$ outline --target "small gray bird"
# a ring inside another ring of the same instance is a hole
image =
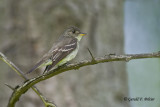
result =
[[[38,68],[43,67],[41,66],[46,66],[45,71],[44,69],[44,73],[56,68],[59,66],[60,66],[68,62],[69,61],[71,61],[76,56],[79,49],[79,41],[81,40],[82,36],[85,36],[86,34],[87,33],[83,33],[78,29],[80,28],[74,27],[69,27],[69,28],[65,30],[63,34],[61,35],[57,41],[57,42],[54,43],[52,48],[50,49],[48,53],[45,54],[42,58],[32,69],[27,72],[27,74],[32,72],[36,70]]]

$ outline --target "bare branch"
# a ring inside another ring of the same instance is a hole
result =
[[[4,84],[13,91],[16,89],[6,83]]]
[[[27,79],[21,70],[9,60],[8,59],[4,54],[0,52],[0,59],[2,60],[12,68],[19,76],[25,79]]]
[[[15,105],[15,104],[18,100],[20,96],[24,93],[31,87],[35,84],[41,81],[45,80],[61,73],[64,72],[75,69],[79,69],[81,67],[85,66],[92,65],[100,63],[116,61],[127,61],[127,62],[134,59],[152,58],[160,58],[160,52],[156,52],[156,53],[139,54],[135,54],[121,55],[108,55],[103,57],[95,58],[94,57],[95,61],[94,62],[91,58],[91,60],[86,60],[73,64],[68,64],[70,65],[60,67],[49,72],[45,74],[35,78],[29,80],[21,86],[14,90],[14,92],[13,92],[11,97],[10,98],[8,105],[8,107],[13,107],[9,105]]]
[[[0,59],[2,60],[7,64],[21,77],[26,80],[28,80],[28,79],[20,69],[13,63],[9,60],[8,59],[4,54],[0,52]],[[31,87],[41,99],[46,106],[49,105],[51,106],[49,107],[56,107],[56,106],[47,100],[38,89],[34,86]],[[15,89],[9,85],[8,84],[4,84],[14,91]]]

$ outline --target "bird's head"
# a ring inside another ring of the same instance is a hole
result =
[[[80,41],[83,35],[84,37],[86,34],[87,33],[82,33],[79,28],[72,26],[73,27],[69,27],[65,32],[65,36],[74,37],[78,39]]]

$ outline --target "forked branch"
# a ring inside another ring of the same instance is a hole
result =
[[[139,54],[135,54],[119,55],[115,55],[113,54],[107,55],[103,57],[93,58],[92,56],[92,59],[88,60],[84,60],[77,63],[71,64],[65,66],[59,67],[58,68],[51,71],[46,74],[39,76],[35,78],[31,79],[27,81],[21,86],[14,90],[14,92],[13,92],[11,97],[10,98],[8,105],[8,107],[13,107],[18,100],[21,95],[23,94],[30,88],[35,84],[41,81],[45,80],[61,73],[64,72],[71,70],[78,69],[84,66],[92,65],[100,63],[110,62],[117,61],[125,61],[127,62],[134,59],[152,58],[160,58],[160,52],[156,52],[156,53]]]
[[[4,54],[0,52],[0,59],[2,60],[7,64],[21,77],[26,80],[28,80],[28,79],[24,74],[14,63],[9,60],[8,59]],[[53,103],[49,102],[42,94],[35,86],[33,86],[31,87],[40,98],[43,102],[46,107],[50,107],[48,106],[52,107],[56,107]],[[6,87],[7,86],[14,91],[15,89],[9,85],[5,83]],[[11,107],[15,107],[13,105],[9,105]]]

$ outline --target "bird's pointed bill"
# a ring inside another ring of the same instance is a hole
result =
[[[87,34],[85,33],[80,33],[80,36],[85,36]]]

